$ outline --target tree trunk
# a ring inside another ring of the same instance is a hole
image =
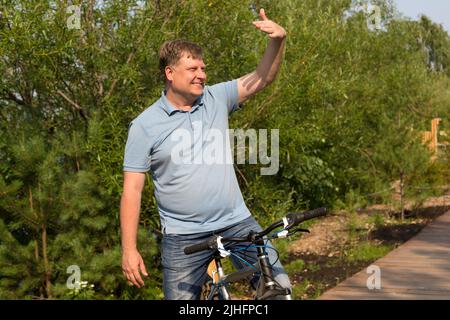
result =
[[[47,297],[48,298],[52,298],[51,289],[51,274],[47,253],[47,237],[46,222],[45,224],[46,219],[41,206],[39,202],[39,210],[42,223],[41,225],[42,239],[42,256],[44,264],[45,280],[45,284],[44,284]],[[40,182],[39,184],[38,182],[38,186],[39,194],[41,191]]]
[[[42,226],[42,254],[44,262],[45,278],[45,285],[46,293],[48,298],[52,298],[51,289],[51,275],[47,254],[47,237],[46,226],[44,223]]]
[[[38,240],[39,228],[37,225],[35,229],[36,233],[33,237],[34,239],[35,248],[34,249],[34,254],[36,262],[40,261],[39,260],[39,244]],[[31,187],[29,187],[29,199],[30,209],[34,214],[37,221],[37,217],[38,218],[34,210],[33,201],[33,197]]]
[[[400,198],[401,216],[401,221],[404,222],[404,212],[403,197],[404,193],[403,195],[404,180],[404,176],[403,171],[400,175]]]
[[[80,165],[77,155],[77,153],[75,153],[75,158],[76,162],[77,172],[81,171],[80,170]]]

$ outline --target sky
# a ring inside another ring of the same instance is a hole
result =
[[[401,12],[405,16],[417,20],[420,15],[423,14],[427,15],[431,20],[437,23],[442,24],[445,30],[450,34],[450,0],[394,0],[394,1],[399,12]]]

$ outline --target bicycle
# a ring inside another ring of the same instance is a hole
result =
[[[231,296],[227,287],[231,284],[251,277],[258,276],[259,280],[256,286],[255,300],[264,300],[274,298],[281,298],[285,300],[291,300],[291,293],[289,289],[283,287],[274,279],[272,267],[270,263],[266,249],[275,250],[278,259],[279,255],[276,249],[267,245],[268,240],[279,238],[285,238],[299,232],[309,232],[309,230],[295,227],[304,221],[326,215],[327,210],[325,207],[298,213],[289,213],[280,220],[272,224],[264,230],[260,232],[250,231],[247,236],[226,238],[216,235],[206,241],[190,246],[184,248],[185,255],[191,254],[205,250],[213,250],[212,259],[207,268],[208,277],[204,285],[205,292],[201,295],[204,300],[213,300],[216,298],[220,300],[230,300]],[[229,274],[225,274],[221,260],[232,255],[236,256],[249,266]],[[256,249],[257,253],[257,261],[252,263],[242,258],[240,254],[249,257],[244,254],[251,248]],[[282,230],[276,232],[269,235],[272,231],[282,226]],[[248,243],[245,245],[238,245],[241,243]]]

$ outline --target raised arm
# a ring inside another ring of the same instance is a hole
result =
[[[262,90],[274,80],[279,70],[283,55],[285,46],[286,32],[283,27],[282,27],[273,21],[269,20],[265,14],[264,9],[261,9],[259,14],[261,19],[260,21],[254,21],[253,25],[260,30],[268,34],[270,40],[263,56],[256,69],[252,72],[238,79],[238,87],[239,103],[243,102],[253,95]]]

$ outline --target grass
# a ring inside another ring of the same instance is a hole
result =
[[[294,274],[294,273],[305,269],[305,264],[304,260],[300,259],[298,259],[284,265],[285,271],[289,274]]]
[[[306,279],[299,283],[293,286],[292,297],[293,300],[297,300],[304,299],[307,297],[313,298],[314,299],[318,297],[321,293],[321,289],[323,285],[319,282],[312,282]]]
[[[368,241],[363,241],[365,242],[360,243],[354,247],[350,248],[350,249],[347,253],[347,257],[346,257],[349,262],[358,261],[365,261],[370,262],[378,259],[384,256],[395,248],[395,245],[389,244],[384,245],[382,244],[376,245],[372,242]]]

